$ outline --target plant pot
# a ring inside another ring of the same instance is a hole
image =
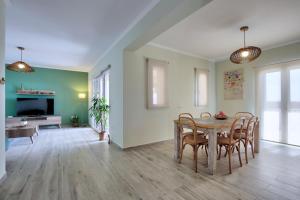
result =
[[[105,131],[101,131],[99,134],[99,140],[102,141],[104,140],[105,135]]]
[[[79,127],[79,123],[72,123],[72,127]]]

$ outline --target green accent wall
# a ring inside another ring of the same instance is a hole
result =
[[[55,115],[62,115],[62,124],[70,124],[70,116],[74,114],[78,115],[81,123],[88,124],[88,99],[78,99],[78,93],[85,93],[88,98],[88,73],[44,68],[39,68],[35,67],[35,72],[31,73],[20,73],[6,70],[6,82],[5,86],[6,98],[6,116],[16,116],[16,98],[20,97],[21,98],[39,97],[40,98],[54,98],[54,111]],[[43,90],[52,90],[56,92],[56,96],[47,96],[25,95],[17,95],[16,90],[20,88],[22,83],[24,89]]]

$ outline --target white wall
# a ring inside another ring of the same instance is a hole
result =
[[[295,43],[297,44],[293,44],[281,47],[263,51],[260,57],[255,61],[247,64],[239,65],[232,63],[228,60],[216,63],[216,75],[217,97],[217,110],[222,110],[231,115],[239,111],[247,111],[255,113],[255,100],[256,96],[255,85],[255,72],[254,67],[259,67],[280,62],[288,61],[298,59],[300,59],[300,43]],[[244,76],[245,80],[244,85],[244,99],[240,100],[224,100],[224,88],[223,75],[225,71],[236,69],[240,68],[244,68]]]
[[[124,143],[124,148],[145,144],[161,141],[173,138],[173,120],[177,118],[179,113],[184,112],[189,112],[197,116],[203,111],[215,112],[215,77],[214,65],[205,60],[180,54],[166,50],[151,46],[145,46],[135,52],[129,51],[125,51],[124,56]],[[168,61],[169,65],[169,107],[160,109],[146,109],[146,72],[145,57],[153,58]],[[194,106],[194,68],[200,68],[209,69],[210,78],[209,76],[209,107],[201,109]]]
[[[89,94],[92,95],[91,89],[92,79],[96,76],[100,74],[102,70],[104,70],[109,65],[111,65],[109,91],[110,89],[110,105],[112,106],[110,114],[109,122],[110,126],[110,134],[112,141],[122,148],[123,148],[123,49],[119,46],[114,47],[105,57],[100,60],[94,68],[89,74],[89,82],[90,90]],[[91,95],[90,97],[89,99],[91,99]]]
[[[6,173],[5,166],[5,87],[4,85],[0,85],[0,181]],[[4,61],[5,53],[5,5],[4,0],[0,0],[0,79],[5,76],[5,65]]]
[[[141,16],[138,16],[136,23],[131,25],[126,32],[122,34],[120,40],[115,42],[117,44],[112,44],[113,48],[108,50],[107,54],[99,60],[92,70],[89,73],[89,81],[90,95],[91,93],[91,80],[109,65],[111,65],[110,82],[110,102],[112,106],[110,116],[110,130],[112,141],[122,148],[124,147],[124,131],[123,127],[125,115],[123,114],[124,108],[123,98],[124,76],[123,69],[124,65],[123,52],[125,48],[134,50],[153,39],[162,32],[168,29],[189,15],[207,4],[210,0],[190,0],[186,1],[178,0],[160,0],[150,11],[146,10],[141,13]]]

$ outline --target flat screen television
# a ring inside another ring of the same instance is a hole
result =
[[[54,99],[48,98],[17,98],[16,109],[16,115],[19,116],[34,116],[49,115],[53,115],[54,113]]]

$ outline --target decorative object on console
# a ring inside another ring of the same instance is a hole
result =
[[[78,115],[74,114],[76,115],[72,115],[71,118],[72,127],[79,127],[79,119]]]
[[[238,64],[247,63],[252,61],[259,57],[261,53],[261,49],[259,47],[251,46],[246,46],[245,37],[245,32],[248,31],[249,27],[248,26],[244,26],[239,29],[244,32],[244,47],[237,50],[231,54],[230,59],[232,63]]]
[[[23,60],[23,51],[26,49],[23,47],[17,47],[21,52],[21,57],[20,61],[15,62],[7,66],[7,69],[12,71],[19,72],[25,72],[27,73],[34,72],[34,70],[31,66],[24,62],[23,62],[22,58]]]
[[[222,111],[218,112],[220,113],[215,114],[215,116],[214,117],[219,120],[224,120],[228,118],[228,116]]]
[[[100,127],[99,140],[103,140],[106,132],[106,128],[107,124],[108,116],[110,110],[110,106],[106,103],[106,99],[104,97],[102,98],[93,97],[92,101],[92,105],[89,109],[91,118],[92,117],[94,117],[95,122],[97,126],[100,124]],[[110,144],[110,136],[108,134],[109,141],[108,141]]]
[[[55,91],[47,90],[31,90],[19,89],[21,90],[17,90],[16,93],[16,94],[29,95],[44,95],[53,96],[55,95]]]

